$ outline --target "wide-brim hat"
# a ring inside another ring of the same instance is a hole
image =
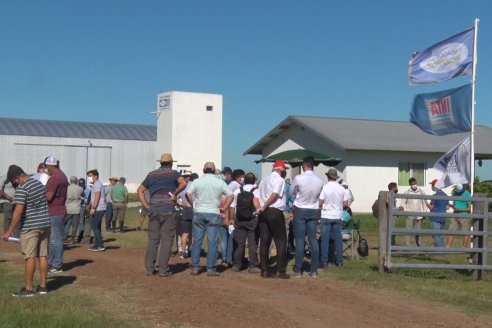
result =
[[[163,153],[160,158],[156,161],[167,163],[168,162],[173,162],[173,159],[171,154],[169,153]]]
[[[339,172],[335,169],[331,168],[331,170],[330,168],[326,174],[329,178],[336,180],[339,178],[338,173]]]

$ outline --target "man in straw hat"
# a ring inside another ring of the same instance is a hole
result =
[[[145,268],[148,276],[157,273],[156,266],[157,254],[160,243],[161,246],[158,261],[158,272],[160,277],[170,277],[172,274],[168,265],[171,254],[176,228],[176,203],[177,195],[185,189],[187,183],[185,178],[178,172],[172,169],[173,159],[171,153],[163,153],[158,161],[161,164],[159,168],[149,173],[138,188],[137,192],[143,207],[149,210],[148,235],[148,240],[145,258]],[[150,202],[147,202],[145,195],[145,190],[149,190],[150,196]]]

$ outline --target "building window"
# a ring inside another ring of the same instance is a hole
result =
[[[213,106],[206,106],[206,110],[209,111],[213,111]]]
[[[408,181],[411,177],[415,178],[420,186],[425,185],[425,163],[400,162],[399,165],[398,180],[398,184],[404,186],[408,185]]]

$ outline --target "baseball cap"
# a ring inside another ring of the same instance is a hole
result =
[[[273,168],[281,168],[288,169],[288,168],[283,160],[276,160],[273,165]]]
[[[221,173],[223,174],[228,173],[232,173],[232,169],[231,168],[226,166],[227,167],[224,167]]]
[[[109,180],[112,181],[117,181],[120,179],[117,177],[110,177]]]
[[[206,162],[204,165],[204,169],[210,169],[214,171],[215,173],[215,164],[212,162]]]
[[[53,166],[59,165],[59,160],[57,159],[53,156],[49,156],[47,157],[46,157],[43,163],[46,165]]]
[[[438,181],[438,179],[436,179],[432,180],[429,184],[432,184],[430,185],[435,186]]]

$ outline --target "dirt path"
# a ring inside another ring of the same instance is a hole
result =
[[[227,270],[220,277],[192,276],[186,268],[189,260],[181,260],[176,257],[172,258],[172,269],[175,273],[171,278],[161,278],[157,276],[145,276],[143,265],[143,250],[124,249],[114,246],[102,253],[93,253],[80,245],[65,252],[65,264],[63,276],[75,277],[74,286],[83,287],[97,287],[109,293],[116,288],[125,288],[131,296],[122,300],[129,309],[153,325],[165,325],[171,323],[180,323],[194,327],[246,327],[250,328],[271,327],[469,327],[490,327],[491,323],[433,305],[419,303],[413,300],[405,300],[379,291],[347,288],[337,282],[326,279],[312,279],[305,277],[300,279],[282,280],[261,279],[258,275],[253,275],[246,272],[237,273]],[[16,245],[3,243],[2,247],[9,251],[16,251]],[[21,264],[21,256],[8,260]]]

